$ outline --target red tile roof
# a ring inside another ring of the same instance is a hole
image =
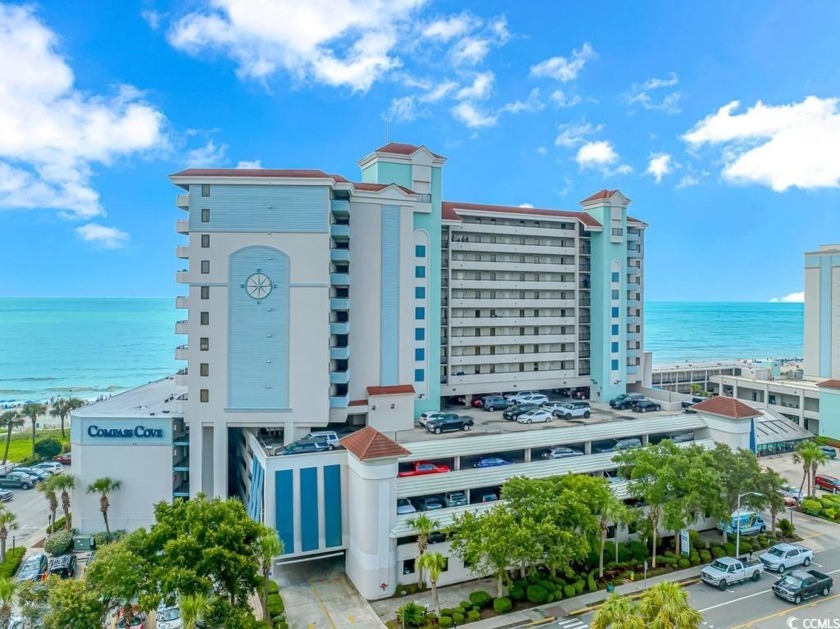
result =
[[[840,379],[829,379],[816,384],[817,387],[821,388],[840,389]]]
[[[610,190],[602,189],[602,190],[587,198],[582,201],[581,200],[581,204],[591,201],[606,199],[610,198],[618,192],[618,190]]]
[[[420,146],[404,143],[392,142],[376,149],[376,152],[404,155],[411,155],[421,148],[426,148],[421,145]],[[442,157],[442,156],[432,153],[433,157]]]
[[[761,416],[762,412],[751,407],[736,399],[722,396],[715,396],[692,406],[692,410],[694,410],[736,419],[748,418]]]
[[[519,214],[533,216],[540,216],[561,217],[574,219],[590,227],[601,227],[601,223],[585,212],[517,207],[513,206],[490,205],[444,201],[442,205],[442,218],[446,220],[461,220],[456,210],[469,210],[485,212],[493,212]]]
[[[413,394],[415,391],[413,385],[395,385],[391,386],[371,386],[367,387],[368,396],[406,394]]]
[[[353,182],[354,188],[358,190],[371,191],[380,191],[388,187],[392,184],[361,183]],[[408,194],[417,194],[412,190],[400,185],[393,184]]]
[[[319,170],[295,169],[210,169],[190,168],[170,175],[172,177],[249,177],[276,178],[332,178],[338,181],[347,182],[347,179],[339,175],[331,175]]]
[[[364,406],[368,404],[368,401],[363,399],[359,399],[361,400],[353,400],[349,401],[348,406]]]
[[[340,443],[359,460],[363,461],[381,458],[388,458],[404,456],[411,453],[409,451],[373,428],[368,426],[343,438]]]

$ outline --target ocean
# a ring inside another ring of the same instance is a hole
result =
[[[93,399],[115,393],[171,374],[182,366],[174,358],[174,347],[184,341],[174,333],[174,323],[185,314],[177,311],[172,298],[141,299],[113,298],[0,298],[0,404],[30,400],[44,401],[59,396]],[[646,302],[646,350],[654,352],[654,363],[745,358],[802,357],[803,305],[780,303],[696,303]]]

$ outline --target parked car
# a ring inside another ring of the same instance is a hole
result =
[[[498,501],[498,497],[496,493],[492,492],[484,492],[479,495],[477,503],[483,503],[494,502]]]
[[[602,443],[594,448],[597,453],[606,453],[634,448],[641,447],[642,443],[640,439],[635,437],[633,438],[614,439]]]
[[[820,474],[815,477],[815,485],[826,491],[837,493],[840,489],[840,479],[826,474]]]
[[[281,455],[290,455],[310,453],[325,452],[329,450],[329,447],[325,441],[314,441],[316,440],[306,441],[302,440],[288,444],[279,451],[274,453]]]
[[[676,433],[652,435],[649,440],[651,444],[657,444],[663,442],[661,441],[669,440],[675,443],[681,443],[694,441],[694,436],[693,432],[689,432],[685,433]]]
[[[500,457],[490,456],[485,456],[477,460],[473,465],[474,468],[483,468],[510,465],[512,464],[512,462]]]
[[[39,481],[44,481],[53,475],[50,472],[29,467],[16,467],[11,471],[15,472],[25,474],[38,480]]]
[[[804,600],[821,595],[827,597],[833,585],[833,580],[830,576],[814,570],[803,571],[797,570],[789,573],[775,582],[772,587],[774,594],[778,597],[798,605]]]
[[[15,472],[11,472],[7,474],[0,474],[0,487],[5,488],[14,488],[31,489],[35,484],[35,479],[28,475]]]
[[[585,454],[581,451],[570,447],[562,446],[553,448],[543,455],[543,458],[552,459],[558,459],[579,456]]]
[[[43,575],[48,572],[49,562],[46,554],[40,553],[28,557],[23,563],[18,573],[17,578],[18,582],[31,581],[39,581]]]
[[[445,504],[449,507],[453,507],[464,506],[468,504],[468,501],[465,492],[461,491],[454,491],[445,493],[444,498]]]
[[[554,401],[550,400],[543,404],[540,408],[549,412],[553,415],[556,410],[569,401],[565,400],[556,400]]]
[[[621,410],[630,408],[634,402],[646,399],[644,395],[639,393],[624,393],[609,401],[610,407]]]
[[[519,392],[511,393],[504,395],[505,399],[506,399],[515,404],[526,402],[526,398],[530,399],[532,397],[542,395],[537,392],[533,391],[525,391]]]
[[[44,462],[36,464],[34,468],[46,471],[53,475],[61,474],[63,471],[63,465],[59,463],[54,461]]]
[[[73,554],[67,554],[49,559],[48,569],[49,575],[56,575],[63,579],[72,578],[75,574],[77,563],[77,557]]]
[[[182,629],[183,623],[179,607],[175,606],[170,607],[162,606],[157,609],[155,616],[156,626],[157,629]]]
[[[483,409],[489,412],[497,410],[502,410],[510,408],[513,404],[508,400],[501,396],[486,396],[483,400]]]
[[[749,580],[756,581],[760,579],[764,569],[761,560],[744,560],[731,557],[723,557],[715,560],[708,566],[701,571],[701,578],[703,582],[716,587],[723,591],[730,585]]]
[[[764,533],[767,527],[766,523],[761,516],[754,512],[742,510],[733,512],[728,522],[723,520],[719,521],[717,526],[717,530],[722,532],[726,528],[726,533],[734,536],[740,527],[740,536],[746,536]]]
[[[333,450],[338,447],[340,447],[340,439],[338,435],[335,431],[318,431],[316,432],[312,432],[306,435],[301,441],[322,441],[326,443],[329,450]]]
[[[431,419],[437,419],[443,417],[447,415],[447,413],[440,411],[428,411],[420,414],[418,420],[419,426],[425,427],[427,423]]]
[[[71,453],[67,452],[69,453],[64,453],[56,456],[53,460],[63,465],[71,465]]]
[[[638,412],[643,413],[659,411],[661,410],[661,405],[657,403],[650,400],[644,399],[646,400],[641,400],[631,407],[634,412]]]
[[[397,503],[397,514],[400,515],[411,514],[416,512],[415,506],[406,498],[398,498]]]
[[[789,544],[783,543],[775,545],[759,556],[759,560],[764,564],[766,570],[782,573],[787,569],[802,565],[807,567],[811,562],[813,558],[813,550],[804,546],[796,544]]]
[[[446,416],[428,421],[425,428],[429,432],[437,434],[444,432],[460,430],[467,431],[474,425],[473,419],[467,416],[448,414]]]
[[[553,421],[551,413],[540,408],[536,408],[519,415],[516,420],[519,423],[531,424],[532,423],[549,422]]]
[[[0,501],[3,502],[7,502],[13,499],[13,492],[10,491],[5,489],[0,489]]]
[[[570,402],[562,404],[558,409],[554,411],[554,415],[561,418],[568,419],[575,417],[581,417],[588,418],[591,414],[591,409],[589,403],[580,401],[576,402]]]
[[[416,498],[415,505],[418,511],[431,511],[445,508],[445,503],[442,497],[438,496],[428,496],[424,497]]]
[[[530,394],[519,397],[515,400],[515,404],[533,404],[540,405],[544,404],[548,402],[547,396],[540,394]]]
[[[791,485],[787,485],[782,488],[783,492],[789,496],[795,499],[797,503],[802,501],[803,495],[799,488]]]
[[[529,411],[534,409],[539,408],[537,404],[520,404],[507,409],[503,413],[503,418],[507,420],[515,420],[522,414]]]
[[[691,400],[681,402],[681,405],[685,413],[696,413],[696,411],[691,408],[692,406],[708,399],[704,397],[695,397],[697,396],[691,398]]]
[[[794,497],[784,490],[779,490],[778,494],[782,497],[785,507],[793,507],[798,504],[798,500]]]
[[[820,450],[824,453],[830,458],[833,459],[837,458],[837,450],[833,447],[826,445],[821,445]]]
[[[398,477],[407,477],[432,474],[451,472],[450,466],[444,465],[439,465],[426,461],[418,461],[411,464],[411,469],[407,469],[398,473]]]

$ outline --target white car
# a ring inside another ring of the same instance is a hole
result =
[[[540,409],[534,409],[518,416],[516,420],[519,423],[532,424],[530,423],[548,422],[552,421],[552,416],[550,412]]]
[[[305,436],[301,441],[317,441],[326,443],[329,450],[333,450],[336,448],[340,447],[340,439],[338,435],[335,431],[318,431],[316,432],[312,432]]]
[[[183,621],[181,617],[180,610],[177,606],[171,607],[162,607],[164,606],[158,608],[155,615],[157,629],[182,629],[183,625]]]
[[[540,394],[536,392],[525,391],[521,392],[505,394],[504,397],[509,401],[515,403],[523,403],[524,398],[538,395]]]
[[[412,503],[406,498],[399,498],[397,501],[397,515],[411,514],[416,512],[416,509]]]
[[[547,403],[548,399],[545,395],[536,393],[523,393],[509,399],[515,404],[531,404],[542,405]]]
[[[421,413],[421,414],[418,420],[419,426],[425,427],[427,423],[430,419],[434,419],[442,417],[447,414],[441,411],[440,411],[429,411]]]
[[[774,546],[759,556],[759,560],[764,564],[766,570],[771,571],[775,571],[781,574],[786,570],[801,565],[808,567],[813,559],[813,550],[802,545],[782,543]]]
[[[57,462],[53,461],[43,462],[33,466],[34,468],[43,470],[50,473],[54,475],[61,474],[63,471],[63,465]]]

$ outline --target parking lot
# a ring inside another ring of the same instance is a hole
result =
[[[48,504],[43,494],[34,488],[29,490],[19,489],[11,489],[13,496],[12,500],[3,504],[4,508],[16,515],[17,530],[10,531],[8,546],[31,546],[44,538],[46,529],[49,523],[49,513]],[[62,513],[60,507],[56,517],[61,517]]]

